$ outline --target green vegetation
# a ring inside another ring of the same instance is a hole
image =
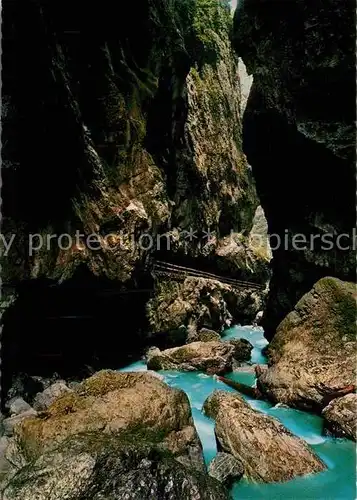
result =
[[[197,0],[193,24],[194,31],[198,41],[199,39],[207,50],[217,50],[217,38],[222,35],[225,36],[230,35],[232,23],[229,4],[228,0]]]
[[[181,347],[175,352],[174,357],[175,362],[182,363],[187,363],[196,357],[197,354],[195,350],[190,349],[190,345],[186,346]]]
[[[157,283],[157,290],[156,294],[158,305],[162,303],[169,303],[173,301],[177,298],[180,287],[178,282],[164,279]],[[168,302],[168,297],[170,299]]]
[[[176,282],[169,280],[163,279],[157,282],[155,294],[152,300],[149,301],[146,307],[148,321],[153,331],[157,331],[165,320],[165,316],[166,310],[169,305],[176,300],[179,294],[180,285]],[[164,310],[162,310],[162,305],[166,306]]]
[[[332,298],[331,302],[333,310],[334,324],[335,329],[340,333],[341,337],[346,335],[349,341],[355,341],[356,337],[356,315],[357,311],[356,306],[356,285],[352,283],[344,282],[331,277],[325,277],[318,284],[320,289],[328,291]]]
[[[212,35],[212,31],[218,34],[222,33],[227,33],[232,23],[229,6],[228,2],[217,0],[196,0],[196,9],[193,24],[196,34],[203,41],[211,42],[210,41],[209,35]]]
[[[304,295],[299,301],[292,312],[287,315],[281,323],[274,338],[270,344],[267,351],[268,357],[272,357],[275,363],[283,355],[286,343],[290,341],[294,335],[303,335],[308,334],[309,342],[320,346],[319,350],[327,348],[339,350],[344,348],[346,342],[354,342],[356,338],[356,284],[342,281],[333,277],[324,277],[317,282],[312,290]]]
[[[123,385],[123,381],[119,374],[115,371],[107,370],[102,370],[91,377],[87,379],[85,379],[77,389],[78,394],[85,397],[92,396],[102,396],[114,390],[121,389]]]
[[[126,429],[119,431],[118,435],[118,439],[120,439],[123,444],[138,443],[142,444],[146,443],[161,444],[170,432],[170,429],[160,428],[156,429],[148,427],[140,422],[130,424]]]
[[[229,0],[177,0],[173,5],[172,14],[175,19],[176,26],[183,35],[184,49],[190,56],[192,65],[198,63],[200,67],[203,63],[214,63],[219,53],[219,45],[221,40],[231,35],[232,29],[232,19]]]

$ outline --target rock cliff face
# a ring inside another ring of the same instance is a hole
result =
[[[196,338],[198,330],[203,327],[209,328],[221,333],[225,328],[229,328],[234,322],[253,323],[255,316],[263,307],[263,299],[264,293],[260,291],[244,290],[236,290],[230,285],[214,280],[199,278],[188,277],[181,283],[163,280],[157,285],[154,297],[147,302],[147,314],[149,325],[148,334],[153,337],[153,342],[164,341],[164,345],[177,345]]]
[[[7,349],[9,337],[14,345],[3,358],[18,359],[19,368],[25,371],[24,358],[33,359],[30,364],[44,363],[44,355],[51,367],[65,358],[78,365],[79,357],[100,358],[112,342],[113,351],[132,352],[140,332],[146,329],[145,306],[147,296],[133,300],[99,296],[91,291],[117,284],[132,288],[152,288],[146,265],[149,255],[192,262],[244,278],[256,275],[261,283],[267,280],[267,255],[258,248],[249,247],[249,235],[258,203],[254,183],[241,145],[240,91],[237,73],[238,61],[230,44],[231,18],[228,3],[217,0],[147,0],[121,10],[116,3],[104,2],[100,9],[89,7],[84,10],[65,1],[27,3],[5,1],[3,12],[3,84],[2,88],[3,148],[2,231],[9,249],[2,257],[2,282],[21,282],[32,279],[34,288],[21,288],[14,307],[3,320],[11,329],[4,333],[3,348]],[[73,291],[54,296],[45,286],[49,281],[71,284]],[[112,326],[127,319],[129,326],[125,336],[113,331]],[[77,317],[76,326],[52,321],[59,316],[63,319]],[[33,323],[38,335],[25,342],[26,331]],[[100,330],[103,334],[101,346],[88,340]],[[191,242],[184,231],[196,230]],[[251,248],[247,258],[242,257],[245,248]],[[208,228],[212,237],[204,238]],[[75,337],[79,348],[72,345]]]
[[[355,269],[353,241],[353,229],[355,225],[355,136],[354,132],[355,112],[355,10],[352,2],[337,1],[313,2],[295,0],[275,3],[253,0],[239,2],[235,15],[234,42],[237,53],[243,60],[254,81],[244,116],[244,149],[252,166],[258,192],[272,233],[273,259],[273,274],[264,325],[267,337],[271,339],[277,326],[302,295],[308,291],[319,278],[328,275],[347,280],[355,280]],[[278,244],[277,235],[281,238],[282,244]]]
[[[241,148],[240,92],[237,74],[238,62],[230,46],[230,12],[218,0],[152,1],[146,0],[140,9],[135,6],[117,16],[114,6],[106,5],[98,11],[89,9],[83,12],[64,2],[29,4],[23,13],[18,2],[7,2],[4,11],[4,42],[5,46],[3,95],[4,141],[4,232],[9,237],[15,229],[16,239],[4,264],[3,279],[48,277],[63,280],[71,277],[80,264],[85,264],[93,274],[125,282],[130,279],[148,251],[151,237],[168,232],[179,248],[185,244],[184,230],[212,230],[214,242],[205,253],[213,253],[218,240],[232,231],[245,235],[249,233],[258,202],[253,181]],[[207,243],[201,234],[186,252],[200,254],[199,244]],[[21,15],[26,15],[31,25],[28,34],[18,22]],[[34,238],[32,255],[28,255],[28,234],[40,234]],[[98,244],[89,246],[86,237],[92,234],[98,235]],[[143,232],[150,234],[140,245],[138,239]],[[76,238],[77,229],[84,236]]]

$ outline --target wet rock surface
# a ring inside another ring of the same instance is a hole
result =
[[[326,432],[338,437],[345,437],[357,442],[357,394],[353,393],[333,400],[322,410],[322,415],[324,418],[324,428]]]
[[[241,131],[240,85],[237,77],[238,61],[230,42],[231,18],[230,8],[217,0],[208,7],[205,0],[187,0],[168,3],[162,0],[143,0],[140,9],[133,5],[124,11],[118,2],[103,9],[75,7],[68,2],[51,3],[41,0],[22,8],[18,2],[7,1],[4,5],[3,37],[4,41],[2,111],[4,140],[3,233],[8,240],[16,232],[16,241],[2,263],[3,282],[15,282],[15,304],[7,309],[4,317],[2,381],[8,391],[12,373],[20,371],[46,376],[55,370],[64,378],[79,376],[85,365],[114,368],[118,350],[126,361],[135,349],[147,346],[148,320],[145,307],[153,287],[148,260],[157,249],[169,261],[181,261],[200,268],[202,261],[211,272],[221,270],[265,283],[268,274],[266,254],[250,248],[248,238],[258,203],[254,181],[242,150]],[[229,317],[224,299],[215,305],[211,323],[197,325],[219,330]],[[126,316],[131,330],[127,335],[112,336],[111,325]],[[29,256],[29,234],[36,234],[40,243],[51,237],[50,252],[42,245]],[[233,259],[225,240],[232,229],[237,237]],[[143,291],[117,300],[118,290]],[[97,30],[104,34],[102,40],[94,40],[90,34]],[[60,234],[70,241],[65,250],[58,240]],[[32,94],[32,101],[24,101],[22,95]],[[195,233],[191,241],[186,238],[191,228]],[[209,229],[213,236],[209,244],[206,233]],[[113,295],[106,295],[107,288],[114,288]],[[22,26],[21,17],[28,19],[28,25]],[[102,333],[99,343],[97,334],[99,327]]]
[[[18,24],[18,4],[7,3],[4,21],[4,40],[17,41],[4,56],[4,95],[3,104],[4,132],[8,139],[5,150],[7,195],[4,201],[7,230],[12,230],[14,213],[19,215],[18,224],[24,232],[31,223],[40,231],[48,231],[58,221],[59,227],[75,221],[80,213],[84,234],[100,231],[100,238],[109,233],[114,235],[110,250],[104,246],[98,251],[73,247],[66,253],[53,246],[53,256],[39,251],[34,262],[18,249],[12,248],[11,257],[20,254],[22,265],[17,269],[9,264],[6,276],[69,278],[80,264],[86,264],[94,274],[126,281],[148,252],[128,240],[121,246],[116,238],[122,229],[128,234],[146,231],[155,238],[158,233],[168,233],[175,251],[175,234],[183,230],[211,229],[218,240],[232,229],[243,236],[250,229],[258,203],[254,183],[241,148],[241,124],[240,85],[237,77],[238,61],[230,42],[231,21],[230,8],[218,2],[207,9],[205,1],[188,0],[168,6],[160,0],[144,0],[140,13],[133,7],[122,13],[116,4],[98,13],[96,9],[88,9],[84,18],[68,3],[47,6],[45,2],[26,6],[26,15],[38,29],[26,48],[23,44],[28,34]],[[28,68],[27,56],[36,48],[37,54],[32,83],[33,99],[32,103],[23,103],[12,85],[15,80],[20,87],[24,84],[21,77],[10,64],[15,51],[22,72]],[[32,141],[35,136],[47,141],[60,153],[53,160],[55,170],[68,161],[55,187],[45,168],[50,153],[47,148],[35,153]],[[26,181],[34,189],[30,205],[26,190],[12,203],[7,199],[14,185],[22,189]],[[42,214],[37,200],[39,178],[51,189],[41,205],[47,207],[47,218]],[[72,22],[79,38],[85,49],[76,51],[76,38],[57,35],[66,29],[68,16]],[[101,52],[102,42],[91,40],[86,33],[99,26],[104,29],[105,54]],[[28,154],[23,158],[10,147],[17,139],[28,146]],[[63,130],[68,148],[59,149],[58,129]],[[57,111],[57,119],[42,105],[49,102]],[[202,254],[197,241],[191,245],[193,255]],[[33,125],[23,137],[20,132],[25,123]],[[138,35],[142,35],[145,45],[135,46]],[[34,176],[29,175],[26,165],[31,165]],[[185,246],[183,237],[177,247]],[[120,11],[120,21],[113,23]],[[55,94],[61,103],[52,101]],[[33,162],[34,154],[37,158],[36,169]],[[43,84],[45,74],[49,87]],[[41,126],[48,122],[46,132]],[[204,14],[208,23],[202,24]],[[77,91],[80,84],[84,94]]]
[[[213,477],[230,488],[234,482],[240,480],[244,473],[244,469],[242,463],[230,454],[226,453],[218,452],[214,459],[210,462],[208,471],[210,476]]]
[[[287,481],[295,477],[323,471],[326,467],[303,440],[295,436],[282,425],[278,420],[257,411],[250,407],[240,395],[216,390],[209,397],[205,402],[203,407],[205,414],[216,420],[215,431],[218,447],[221,451],[230,453],[242,463],[246,477],[258,482],[278,482]]]
[[[312,409],[320,411],[332,399],[340,395],[340,391],[355,385],[356,377],[356,338],[355,333],[356,303],[356,286],[352,283],[344,282],[336,278],[327,277],[318,281],[312,290],[299,301],[294,310],[283,320],[267,350],[270,367],[258,376],[258,387],[262,393],[275,402],[279,402],[304,409]]]
[[[234,348],[230,343],[226,342],[209,341],[207,342],[193,342],[183,346],[162,351],[157,351],[151,352],[147,360],[148,369],[159,370],[203,371],[209,374],[221,374],[232,370]]]
[[[234,349],[233,356],[236,361],[241,362],[245,361],[249,361],[251,357],[251,353],[253,349],[253,345],[247,340],[242,338],[243,339],[235,339],[227,341],[234,347]]]
[[[2,496],[4,500],[59,500],[87,498],[93,500],[141,500],[145,498],[165,500],[228,500],[228,493],[218,482],[207,475],[193,470],[182,465],[169,453],[165,453],[153,442],[142,436],[124,432],[118,436],[109,436],[102,433],[92,433],[69,437],[56,448],[48,451],[18,471],[5,488]]]

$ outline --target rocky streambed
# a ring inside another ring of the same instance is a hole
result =
[[[200,329],[193,340],[184,345],[164,350],[152,347],[141,360],[116,370],[102,370],[81,382],[58,381],[54,383],[32,378],[32,383],[48,387],[34,395],[29,386],[15,387],[6,405],[9,413],[2,422],[2,436],[0,440],[0,464],[2,495],[3,500],[126,499],[175,500],[272,499],[355,500],[355,459],[356,395],[353,383],[353,348],[346,311],[355,295],[349,284],[325,277],[307,294],[280,326],[275,340],[268,345],[261,327],[236,326],[223,332],[222,336],[212,330]],[[316,372],[316,365],[309,361],[311,338],[316,336],[314,314],[317,310],[324,322],[324,331],[334,348],[327,353],[322,346],[313,352],[313,358],[322,357],[319,363],[325,370]],[[305,333],[297,338],[289,335],[294,328]],[[288,363],[288,356],[293,354],[295,363]],[[344,360],[335,371],[337,358]]]
[[[276,500],[280,499],[351,500],[355,498],[355,443],[351,440],[329,436],[324,429],[324,420],[316,414],[290,408],[280,403],[274,404],[241,394],[241,398],[247,402],[250,408],[259,412],[258,417],[265,415],[274,418],[296,437],[300,438],[319,459],[325,464],[326,468],[317,472],[300,476],[281,482],[266,482],[244,477],[234,482],[231,488],[232,499],[254,499]],[[219,380],[216,376],[197,371],[160,370],[159,372],[169,386],[182,389],[187,395],[191,406],[194,422],[203,446],[204,459],[208,466],[217,455],[218,450],[215,429],[215,419],[202,410],[213,394],[222,392],[233,397],[240,393]],[[268,344],[260,327],[236,326],[225,331],[223,340],[246,338],[253,346],[251,361],[252,365],[266,363],[264,349]],[[228,374],[227,378],[253,387],[257,384],[253,366],[246,365]],[[124,371],[147,371],[146,361],[141,360],[122,369]],[[279,457],[276,449],[271,452],[270,460],[273,464]],[[254,445],[254,439],[245,444],[247,451]],[[295,455],[296,463],[292,466],[297,470],[300,456]],[[269,461],[264,464],[269,470]]]

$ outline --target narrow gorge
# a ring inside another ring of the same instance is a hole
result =
[[[355,62],[355,16],[351,2],[294,0],[274,3],[257,0],[141,0],[136,3],[82,3],[4,0],[2,30],[2,174],[0,491],[3,500],[200,500],[301,498],[355,500],[356,383]]]
[[[118,23],[114,22],[117,6],[81,10],[62,3],[20,6],[17,2],[7,2],[4,13],[3,150],[3,234],[7,244],[15,237],[2,266],[3,295],[13,306],[6,313],[3,337],[4,361],[11,358],[11,370],[30,371],[51,358],[49,372],[71,367],[74,375],[79,366],[108,363],[114,367],[118,362],[118,351],[126,358],[136,347],[145,345],[148,330],[169,333],[181,326],[192,329],[203,326],[221,329],[236,320],[252,322],[262,306],[264,294],[255,297],[213,284],[219,307],[204,298],[211,292],[200,282],[203,306],[184,285],[172,292],[159,281],[153,297],[152,261],[156,259],[261,284],[264,288],[270,276],[266,231],[263,223],[261,245],[250,245],[250,237],[259,203],[252,175],[243,152],[239,81],[236,76],[238,60],[230,43],[230,14],[227,8],[217,8],[217,2],[182,2],[157,1],[120,12]],[[177,319],[146,313],[147,301],[172,301],[171,292],[183,306],[176,314]],[[126,324],[125,332],[113,332],[112,322]],[[30,20],[28,30],[19,22],[25,12]],[[37,332],[29,338],[26,331],[31,327]],[[119,293],[127,291],[144,290],[137,294]],[[183,304],[191,300],[190,311]]]

